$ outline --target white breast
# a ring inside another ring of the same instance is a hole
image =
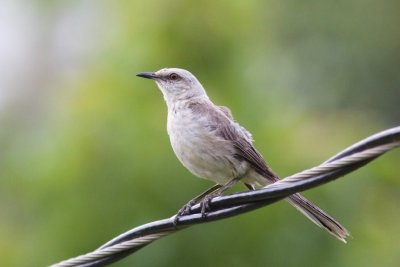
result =
[[[221,184],[225,183],[231,179],[245,172],[248,168],[248,164],[234,157],[234,148],[231,142],[216,135],[214,131],[210,130],[209,124],[205,118],[194,117],[191,110],[186,108],[178,108],[180,109],[171,108],[169,111],[167,128],[173,150],[178,158],[185,167],[196,176],[214,181]]]

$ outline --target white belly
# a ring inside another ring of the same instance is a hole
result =
[[[248,167],[247,163],[234,157],[234,148],[231,142],[218,136],[207,127],[207,122],[197,119],[191,119],[191,112],[179,112],[179,115],[174,114],[168,117],[168,131],[172,147],[177,157],[186,168],[195,175],[203,178],[208,179],[220,184],[224,184],[231,179],[243,174],[247,171]]]

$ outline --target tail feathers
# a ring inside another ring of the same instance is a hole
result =
[[[349,236],[349,233],[346,228],[336,221],[331,217],[315,205],[299,194],[294,194],[286,199],[286,200],[313,222],[320,227],[328,232],[342,242],[346,243],[345,238]]]

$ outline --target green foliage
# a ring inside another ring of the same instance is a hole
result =
[[[400,96],[400,36],[398,32],[400,3],[396,1],[215,1],[143,1],[54,1],[31,1],[28,8],[16,7],[31,14],[38,27],[31,34],[38,37],[29,46],[37,61],[27,62],[30,75],[19,77],[26,83],[21,97],[2,109],[0,137],[0,266],[43,266],[90,251],[116,235],[137,225],[170,216],[192,197],[213,184],[194,177],[183,168],[172,153],[166,133],[166,108],[155,84],[135,77],[135,73],[169,67],[181,67],[191,70],[202,82],[215,102],[229,106],[240,123],[253,133],[258,148],[276,172],[284,176],[318,164],[343,148],[376,131],[398,124]],[[346,246],[321,231],[284,202],[237,218],[192,228],[154,243],[114,266],[398,266],[400,259],[397,242],[400,238],[399,214],[400,186],[397,166],[400,154],[396,151],[385,156],[361,170],[342,179],[305,194],[348,227],[353,237]]]

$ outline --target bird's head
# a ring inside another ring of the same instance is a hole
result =
[[[208,98],[206,93],[203,87],[200,83],[195,76],[188,71],[183,69],[175,68],[165,68],[155,72],[144,72],[137,74],[137,76],[154,80],[162,92],[166,101],[168,105],[173,104],[178,101],[183,101],[188,100],[199,97],[203,97]]]

